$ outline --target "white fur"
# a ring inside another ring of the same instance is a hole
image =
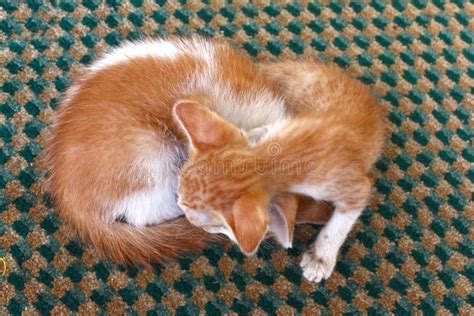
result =
[[[172,144],[158,148],[149,148],[150,141],[145,134],[142,141],[143,146],[143,150],[135,162],[133,174],[135,175],[136,180],[146,180],[147,188],[133,193],[117,203],[113,207],[113,220],[123,217],[130,224],[141,227],[148,225],[157,224],[173,219],[184,214],[178,206],[176,194],[178,179],[178,172],[181,162],[184,158],[179,146]],[[148,137],[153,137],[153,135],[148,135]]]
[[[358,210],[345,213],[341,213],[336,210],[327,224],[320,232],[312,249],[305,253],[300,264],[303,270],[303,274],[308,281],[320,282],[321,280],[329,278],[336,264],[338,251],[347,237],[353,225],[356,221],[362,210]]]
[[[216,212],[212,213],[212,216],[208,214],[190,209],[183,205],[178,201],[178,204],[182,210],[183,209],[187,219],[194,225],[200,227],[204,230],[212,234],[223,234],[225,235],[234,242],[237,243],[235,236],[232,229],[230,228],[225,219],[221,216],[216,216]]]
[[[226,235],[229,239],[235,243],[238,243],[233,231],[230,227],[225,220],[222,220],[222,225],[220,226],[212,227],[206,226],[202,226],[203,229],[207,232],[213,234],[222,234]]]
[[[286,119],[286,112],[283,100],[275,97],[268,91],[250,91],[245,95],[238,95],[228,87],[222,87],[218,85],[213,85],[210,93],[215,99],[215,104],[220,105],[216,110],[218,114],[231,123],[245,130],[250,130],[259,127],[277,122]]]
[[[211,61],[212,56],[213,46],[207,41],[193,38],[191,39],[172,40],[160,39],[146,40],[134,42],[129,42],[119,47],[114,49],[92,64],[89,68],[90,71],[95,72],[127,61],[131,59],[137,59],[151,57],[159,59],[174,59],[179,56],[189,54],[201,59]]]
[[[320,232],[312,248],[304,254],[300,266],[302,267],[304,277],[310,281],[318,282],[329,277],[334,269],[336,263],[338,252],[348,235],[353,225],[361,213],[363,209],[348,209],[343,205],[336,204],[336,209],[328,222]],[[331,184],[321,185],[299,184],[301,185],[295,185],[290,188],[291,192],[309,196],[316,200],[332,200],[337,191]]]
[[[183,214],[182,212],[176,204],[175,193],[177,181],[170,176],[170,177],[160,185],[156,185],[150,189],[139,191],[130,195],[118,203],[114,209],[114,218],[117,219],[123,216],[126,222],[138,227],[142,227],[147,225],[158,224],[175,218]]]
[[[120,47],[113,50],[109,53],[105,55],[90,66],[88,69],[94,72],[119,64],[131,59],[150,57],[172,59],[179,55],[180,51],[176,45],[172,42],[164,40],[157,40],[153,41],[145,41],[133,43],[128,43]]]
[[[216,62],[216,46],[212,45],[205,41],[194,40],[191,44],[187,46],[188,53],[203,60],[205,65],[205,71],[195,73],[186,86],[180,90],[182,95],[191,95],[195,93],[202,93],[210,96],[214,99],[213,103],[216,107],[211,109],[226,120],[240,128],[248,130],[275,122],[286,118],[286,110],[283,98],[276,97],[269,91],[265,89],[260,90],[254,89],[238,94],[221,78],[221,73],[219,66]],[[227,62],[231,63],[232,59]]]

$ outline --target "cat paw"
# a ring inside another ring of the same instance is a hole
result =
[[[300,265],[303,271],[303,276],[309,281],[318,283],[324,279],[328,279],[334,269],[336,262],[336,258],[325,257],[315,254],[314,250],[308,250],[303,256]]]

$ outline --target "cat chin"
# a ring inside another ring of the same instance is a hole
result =
[[[232,230],[228,225],[224,225],[226,226],[214,227],[209,227],[201,226],[202,229],[209,233],[214,234],[220,234],[224,235],[229,238],[232,242],[238,245],[238,243]]]

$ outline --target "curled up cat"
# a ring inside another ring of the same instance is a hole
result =
[[[178,173],[187,156],[190,135],[194,136],[192,143],[196,148],[207,145],[206,149],[220,153],[227,143],[240,148],[249,147],[255,137],[259,137],[264,127],[286,119],[288,113],[283,99],[273,84],[268,84],[263,72],[245,56],[223,43],[197,38],[169,38],[130,43],[115,49],[92,64],[67,92],[60,107],[45,150],[45,163],[48,168],[49,189],[59,214],[90,244],[100,253],[119,263],[135,263],[145,265],[201,249],[216,237],[189,223],[177,202]],[[287,218],[295,219],[299,200],[295,195],[283,193],[275,196],[272,213],[279,225],[274,230],[281,242],[289,246],[292,236],[292,224]],[[190,190],[195,190],[194,194],[212,194],[217,197],[208,205],[216,211],[223,209],[214,202],[220,199],[219,194],[227,191],[227,179],[221,185],[216,182],[209,193],[206,183],[213,180],[195,178],[185,186]],[[217,117],[230,128],[215,130],[213,124],[203,125],[189,134],[173,116],[173,106],[185,125],[206,123],[209,117]],[[327,219],[306,211],[302,213],[302,220],[313,222]],[[301,198],[307,210],[319,206]],[[200,138],[211,134],[212,143],[201,142]],[[207,115],[201,123],[201,112]],[[209,210],[204,204],[200,207]],[[195,111],[201,111],[193,117]]]
[[[180,124],[191,144],[190,153],[180,172],[178,191],[178,204],[192,223],[214,233],[224,233],[237,244],[246,255],[255,253],[263,239],[276,223],[269,211],[269,202],[278,194],[285,192],[307,196],[313,199],[331,202],[336,209],[320,232],[312,248],[303,255],[301,263],[303,274],[308,280],[318,282],[329,277],[334,269],[339,249],[370,198],[372,185],[368,174],[381,153],[384,129],[384,114],[371,95],[367,87],[349,77],[335,66],[308,62],[271,63],[262,67],[267,82],[284,96],[288,112],[286,117],[253,131],[254,143],[246,145],[238,128],[194,100],[184,100],[174,106],[174,117]],[[284,213],[287,224],[295,222],[294,213]]]

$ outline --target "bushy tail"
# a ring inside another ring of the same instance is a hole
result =
[[[164,261],[177,258],[187,253],[198,252],[205,248],[209,243],[218,239],[218,235],[212,235],[207,233],[201,229],[190,224],[184,217],[168,222],[157,225],[140,228],[124,223],[119,222],[109,223],[101,219],[92,219],[79,216],[75,216],[69,219],[78,230],[81,236],[97,250],[105,256],[117,263],[124,264],[138,264],[149,268],[151,263]]]

